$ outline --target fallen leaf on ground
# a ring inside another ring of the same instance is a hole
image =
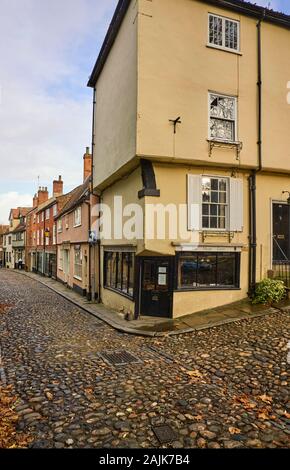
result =
[[[261,411],[263,412],[259,412],[257,416],[258,416],[258,419],[265,420],[275,419],[275,416],[270,416],[268,412],[266,411]]]
[[[47,399],[51,401],[52,399],[53,401],[53,394],[50,392],[45,392],[45,395]]]
[[[248,397],[244,396],[239,396],[241,397],[235,397],[235,400],[243,404],[246,409],[252,409],[256,407],[257,406],[256,403],[252,402]]]
[[[190,377],[195,378],[201,378],[204,376],[198,371],[200,370],[187,370],[186,372]]]
[[[230,434],[234,435],[235,434],[240,434],[241,432],[242,431],[238,428],[233,427],[229,427],[229,430]]]
[[[14,396],[12,387],[10,386],[5,388],[0,386],[0,449],[7,448],[27,448],[33,439],[27,435],[22,433],[17,433],[15,426],[19,419],[19,418],[14,409],[18,399]]]
[[[272,397],[268,396],[265,394],[257,397],[265,403],[271,404],[273,400]]]

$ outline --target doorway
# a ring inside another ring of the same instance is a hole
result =
[[[141,266],[140,305],[140,314],[146,316],[172,318],[173,281],[173,258],[166,257],[150,257],[146,258],[140,258]]]
[[[273,254],[273,264],[290,263],[290,207],[288,204],[280,203],[273,203],[273,248],[272,246]]]

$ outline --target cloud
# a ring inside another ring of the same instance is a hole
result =
[[[8,203],[6,210],[8,215],[13,198],[7,197],[8,187],[17,194],[17,204],[26,205],[18,198],[23,192],[23,199],[27,202],[27,188],[31,188],[31,197],[35,191],[39,175],[41,185],[51,187],[52,180],[61,173],[68,191],[82,180],[82,156],[86,147],[91,144],[92,91],[85,86],[92,69],[117,0],[98,1],[94,0],[51,0],[47,2],[35,0],[1,0],[0,30],[2,39],[0,43],[0,195],[2,211],[4,202]]]
[[[23,207],[32,207],[32,202],[31,195],[27,194],[20,194],[17,192],[10,192],[5,194],[0,194],[0,224],[8,224],[8,220],[10,208]],[[7,207],[9,209],[7,212]]]

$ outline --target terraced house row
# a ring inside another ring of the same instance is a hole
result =
[[[87,85],[93,89],[93,115],[92,158],[87,150],[84,160],[84,183],[68,194],[63,195],[61,178],[53,183],[53,196],[49,198],[46,188],[40,188],[34,199],[32,209],[27,209],[19,224],[26,223],[25,262],[27,269],[55,277],[77,291],[118,311],[130,312],[136,318],[145,315],[174,318],[237,301],[252,294],[257,282],[268,276],[289,277],[290,265],[290,54],[290,16],[238,0],[120,0]],[[112,215],[111,232],[102,229],[104,224],[95,225],[107,209]],[[170,216],[175,216],[175,233],[171,233]],[[162,219],[164,223],[161,237],[156,228]],[[97,201],[106,209],[94,210]],[[10,263],[15,263],[18,257],[13,253]],[[130,237],[124,228],[131,227]]]
[[[71,191],[65,194],[63,192],[63,183],[61,175],[52,184],[52,195],[49,196],[48,187],[40,187],[33,198],[32,207],[11,209],[9,218],[10,226],[0,229],[3,233],[2,258],[3,267],[14,269],[23,269],[57,279],[82,294],[90,296],[89,254],[90,250],[89,239],[91,204],[91,177],[92,157],[87,148],[83,158],[83,182]]]

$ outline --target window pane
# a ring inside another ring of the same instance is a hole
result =
[[[236,282],[235,276],[236,268],[236,254],[234,253],[223,253],[218,255],[218,285],[223,286],[235,286]]]
[[[216,284],[217,261],[217,258],[215,254],[208,253],[198,254],[198,268],[197,285],[201,287],[206,286],[215,286]]]
[[[218,214],[218,206],[216,204],[212,204],[210,207],[210,215],[213,216],[217,216]]]
[[[202,227],[205,228],[209,228],[209,217],[202,217]]]
[[[227,47],[236,50],[238,49],[238,24],[232,21],[226,20],[225,21],[225,47]]]
[[[203,204],[202,207],[202,214],[203,216],[207,216],[209,215],[209,211],[210,205],[208,204]]]
[[[196,284],[197,268],[197,255],[193,255],[189,257],[180,257],[179,262],[179,271],[178,273],[179,285],[181,288],[185,288],[196,287],[197,283]]]
[[[135,256],[133,253],[129,253],[129,269],[130,267],[129,276],[129,290],[128,292],[131,297],[133,297],[134,289],[134,278],[135,260]]]
[[[220,229],[224,229],[226,228],[226,224],[225,219],[224,217],[220,217],[219,219],[218,217],[218,228]]]
[[[220,96],[211,94],[210,97],[210,116],[222,119],[226,119],[233,120],[235,119],[235,98],[231,97]]]
[[[208,190],[204,191],[203,190],[202,197],[203,202],[209,202],[210,200],[210,191],[206,191]]]
[[[222,191],[226,191],[227,189],[227,180],[225,179],[220,179],[219,182],[219,190]]]
[[[211,15],[209,17],[209,43],[217,45],[222,46],[222,19],[218,17]]]
[[[215,178],[212,178],[211,181],[211,189],[212,191],[216,191],[220,188],[217,186],[219,186],[218,182],[219,180]]]
[[[105,252],[104,258],[105,268],[105,286],[119,291],[129,295],[133,298],[134,276],[134,253],[110,252]]]
[[[219,195],[219,203],[224,204],[227,202],[226,196],[226,192],[220,192]]]
[[[214,203],[218,203],[219,200],[218,193],[219,192],[213,191],[211,193],[211,202]]]
[[[116,288],[119,290],[121,290],[122,285],[121,281],[122,277],[122,253],[117,253],[117,283]]]
[[[112,263],[111,280],[111,286],[112,288],[116,288],[116,283],[117,265],[117,253],[112,253]]]
[[[233,122],[220,119],[215,119],[211,118],[210,121],[210,137],[223,140],[234,141],[234,124]]]
[[[128,293],[128,283],[129,265],[129,258],[130,254],[128,253],[124,253],[123,256],[123,269],[122,288],[122,292],[127,293]]]
[[[218,228],[218,221],[217,217],[211,217],[210,220],[210,228],[214,229]]]
[[[222,217],[225,217],[226,208],[225,205],[219,205],[218,208],[218,215]]]

